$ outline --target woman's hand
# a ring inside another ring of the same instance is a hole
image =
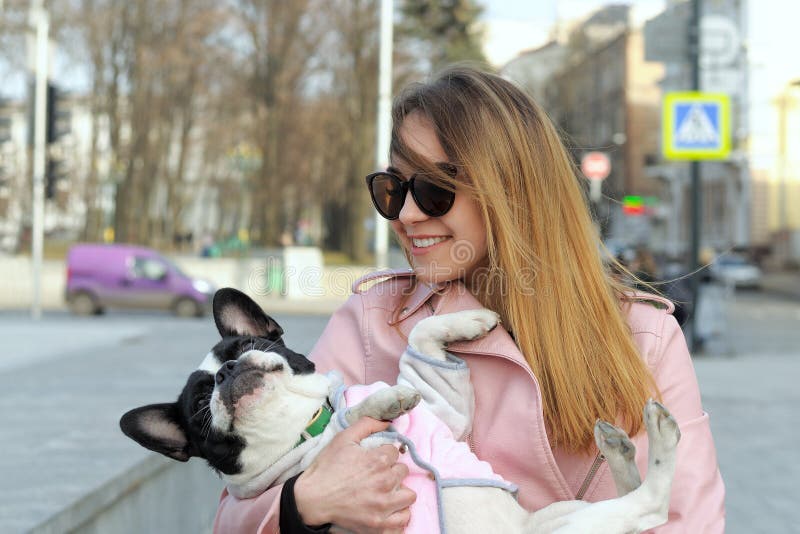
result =
[[[385,445],[372,449],[362,448],[359,444],[361,440],[388,427],[389,423],[365,417],[334,437],[309,467],[296,481],[294,488],[297,509],[304,523],[311,526],[331,523],[357,533],[402,533],[410,518],[409,506],[416,500],[416,493],[401,484],[409,469],[403,464],[397,462],[399,451],[394,445]]]

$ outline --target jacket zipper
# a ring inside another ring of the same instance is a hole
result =
[[[589,486],[603,462],[605,459],[601,452],[598,452],[596,457],[588,472],[586,477],[578,491],[575,497],[575,500],[582,500]]]

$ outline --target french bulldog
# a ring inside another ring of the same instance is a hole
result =
[[[344,387],[338,373],[318,374],[312,361],[284,345],[282,327],[245,294],[229,287],[215,293],[212,313],[221,338],[191,374],[175,402],[145,405],[125,413],[119,422],[124,433],[144,447],[185,463],[191,457],[203,458],[224,479],[230,493],[241,498],[253,497],[303,471],[335,434],[364,416],[393,422],[388,431],[369,437],[360,444],[369,447],[389,442],[401,446],[401,459],[409,465],[409,477],[403,482],[418,493],[407,532],[508,533],[635,533],[666,523],[680,429],[666,408],[651,399],[643,409],[649,444],[648,472],[643,483],[634,461],[635,448],[624,431],[600,420],[593,428],[597,445],[609,464],[619,497],[601,502],[561,501],[530,513],[515,500],[516,487],[492,471],[490,465],[477,459],[462,438],[469,433],[475,403],[466,363],[444,349],[450,342],[480,338],[498,324],[498,314],[484,309],[434,316],[421,320],[410,333],[408,348],[401,358],[397,384]],[[413,432],[434,433],[446,443],[426,448],[429,437]],[[419,508],[417,502],[430,498],[437,502]],[[447,452],[431,458],[429,448]]]

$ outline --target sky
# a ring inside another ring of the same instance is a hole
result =
[[[546,42],[550,30],[558,20],[570,20],[584,17],[604,5],[612,2],[601,0],[482,0],[485,9],[483,17],[487,32],[484,50],[490,62],[495,65],[501,65],[514,57],[519,51],[537,47]],[[665,4],[664,0],[625,0],[613,3],[626,3],[632,5],[634,22],[641,22],[663,10]]]

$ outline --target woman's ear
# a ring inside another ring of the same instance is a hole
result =
[[[242,292],[232,288],[224,288],[217,291],[213,300],[213,316],[219,332],[222,337],[239,336],[250,336],[263,337],[275,341],[281,340],[283,331],[276,321],[266,314],[252,299]]]

